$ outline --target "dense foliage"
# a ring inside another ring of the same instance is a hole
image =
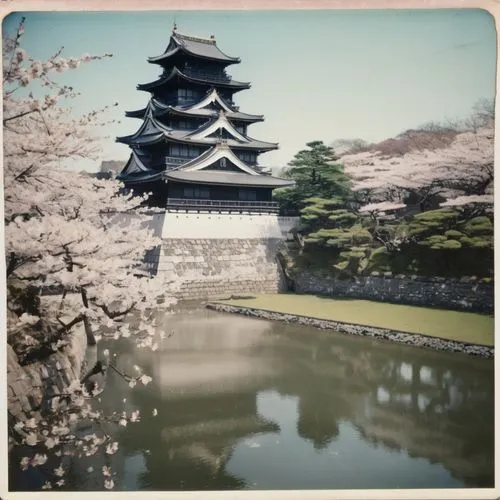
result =
[[[327,146],[321,141],[314,141],[306,144],[307,148],[298,152],[290,163],[288,169],[284,172],[284,176],[296,181],[295,187],[277,190],[274,197],[280,202],[280,206],[283,213],[297,213],[306,206],[305,200],[310,197],[338,198],[345,199],[349,194],[349,180],[344,174],[342,165],[337,162],[338,159],[334,153],[333,149]]]
[[[276,197],[286,210],[294,210],[300,214],[300,228],[295,243],[289,247],[293,266],[315,267],[342,277],[373,274],[401,274],[456,277],[467,276],[491,277],[493,273],[493,161],[494,132],[493,105],[482,102],[465,122],[454,128],[428,125],[419,130],[412,130],[376,145],[370,145],[358,140],[336,142],[341,145],[352,145],[339,159],[333,149],[318,141],[307,144],[310,149],[298,152],[285,175],[297,181],[297,186],[278,192]]]

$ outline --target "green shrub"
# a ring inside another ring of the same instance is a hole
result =
[[[470,236],[491,235],[493,234],[493,226],[492,222],[489,217],[485,216],[479,216],[481,217],[476,217],[470,220],[463,226],[463,230]]]

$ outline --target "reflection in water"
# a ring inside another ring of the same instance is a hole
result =
[[[175,330],[175,336],[165,339],[159,352],[149,352],[134,348],[124,340],[112,345],[118,366],[128,371],[136,363],[155,377],[152,384],[132,390],[111,372],[103,403],[110,410],[122,407],[122,398],[127,398],[126,409],[141,409],[142,421],[120,429],[120,451],[108,459],[117,473],[116,488],[126,490],[302,489],[324,488],[493,487],[493,361],[328,333],[302,326],[282,324],[194,309],[165,318],[164,331]],[[95,475],[87,473],[88,461],[74,461],[70,488],[88,490],[102,487]],[[92,458],[97,469],[105,458]],[[159,416],[151,416],[156,407]]]

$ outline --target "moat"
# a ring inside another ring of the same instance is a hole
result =
[[[176,312],[159,321],[160,328],[175,335],[164,339],[158,352],[134,348],[125,339],[108,344],[115,364],[129,373],[135,363],[154,378],[151,384],[130,389],[125,381],[111,371],[102,402],[108,410],[141,410],[141,421],[114,430],[121,447],[114,456],[100,455],[74,460],[67,477],[67,490],[102,490],[102,465],[110,465],[117,474],[116,490],[161,490],[443,488],[494,487],[494,361],[319,331],[315,329],[224,314],[196,307]]]

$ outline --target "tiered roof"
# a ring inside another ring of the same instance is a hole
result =
[[[222,52],[217,46],[214,38],[206,39],[182,35],[174,30],[167,49],[161,56],[148,58],[149,62],[161,65],[166,70],[160,78],[147,84],[138,85],[138,89],[148,91],[153,94],[148,104],[144,108],[126,113],[127,116],[141,118],[144,122],[136,133],[127,136],[117,137],[117,141],[129,145],[132,149],[132,155],[119,177],[126,182],[135,183],[155,181],[161,179],[174,182],[263,187],[273,188],[291,184],[293,182],[263,174],[264,168],[244,161],[237,156],[234,151],[243,151],[258,154],[278,148],[278,144],[254,139],[246,134],[246,125],[264,120],[262,115],[243,113],[223,96],[251,87],[249,83],[235,81],[219,70],[227,65],[240,62],[239,58],[230,57]],[[205,94],[195,102],[180,104],[163,92],[162,88],[168,89],[189,88],[190,83],[194,88],[205,89]],[[173,143],[196,146],[201,149],[201,154],[195,158],[170,157],[168,145]],[[176,120],[183,120],[191,123],[192,127],[176,128]],[[164,158],[160,161],[157,153],[165,146]],[[196,60],[203,64],[204,73],[200,72],[196,65]],[[214,73],[206,70],[208,61],[215,68]],[[154,157],[148,153],[153,146],[155,152]],[[185,65],[189,59],[189,68],[181,70]]]
[[[258,152],[272,150],[278,148],[278,144],[254,139],[238,132],[230,122],[224,115],[220,114],[217,118],[211,120],[197,130],[178,130],[166,126],[157,120],[151,115],[147,117],[144,123],[136,133],[128,136],[117,137],[116,141],[133,146],[140,146],[156,144],[165,140],[166,141],[197,145],[215,145],[221,141],[221,136],[216,136],[220,132],[225,131],[232,137],[224,141],[230,146],[239,149],[250,149]]]
[[[199,76],[190,76],[175,67],[167,74],[164,74],[158,79],[152,82],[144,84],[137,84],[137,90],[151,91],[173,83],[175,84],[182,81],[203,86],[209,86],[215,84],[219,87],[231,89],[235,91],[247,89],[251,86],[249,82],[241,82],[230,79],[211,77],[207,74],[199,74]]]
[[[241,173],[213,171],[206,170],[193,172],[186,172],[181,170],[166,173],[165,178],[168,180],[186,183],[190,183],[214,185],[228,185],[250,187],[260,187],[275,188],[288,186],[292,183],[287,180],[265,175],[258,175],[252,176]]]
[[[164,172],[156,170],[145,165],[141,158],[137,153],[133,151],[127,163],[118,178],[129,182],[138,183],[157,181],[162,179]]]
[[[207,93],[206,97],[194,105],[174,106],[163,103],[162,101],[153,97],[145,108],[134,111],[126,112],[126,117],[134,117],[143,119],[150,110],[155,117],[160,117],[170,113],[176,115],[194,117],[214,117],[218,115],[219,110],[224,110],[228,118],[232,120],[252,123],[265,120],[263,115],[256,115],[241,112],[227,103],[219,94],[215,88]]]
[[[168,46],[164,53],[159,56],[148,58],[148,62],[164,65],[168,60],[180,52],[187,55],[212,61],[222,62],[228,64],[240,63],[240,58],[236,57],[231,57],[225,54],[217,47],[214,36],[209,39],[184,35],[177,32],[175,28]]]

